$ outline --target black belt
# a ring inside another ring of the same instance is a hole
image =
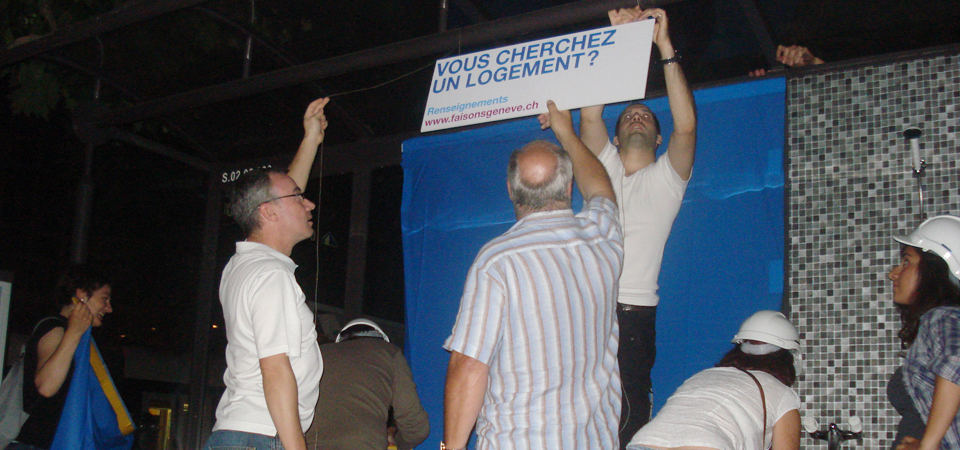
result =
[[[635,305],[620,303],[618,303],[618,311],[632,312],[645,311],[655,310],[656,306]]]

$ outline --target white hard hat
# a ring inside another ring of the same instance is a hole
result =
[[[903,244],[919,248],[923,250],[937,254],[947,263],[950,272],[956,279],[960,279],[960,254],[960,218],[949,215],[941,215],[927,220],[920,224],[912,233],[902,237],[893,237],[893,239]]]
[[[799,334],[796,329],[782,313],[776,311],[764,310],[755,313],[745,320],[732,340],[736,345],[748,340],[757,341],[773,345],[785,349],[800,352]]]
[[[335,343],[341,342],[343,333],[348,329],[354,326],[361,325],[365,325],[374,329],[376,331],[365,331],[355,334],[355,336],[374,337],[381,338],[387,342],[391,342],[386,333],[374,322],[368,319],[360,318],[351,321],[342,328],[335,339]]]

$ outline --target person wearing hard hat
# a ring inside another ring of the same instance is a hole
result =
[[[800,371],[800,345],[798,332],[782,313],[774,311],[759,311],[744,321],[732,341],[736,346],[727,353],[715,367],[699,372],[684,382],[669,399],[657,415],[635,434],[626,450],[670,449],[681,448],[736,450],[756,449],[793,450],[799,449],[800,433],[799,396],[791,389]]]
[[[899,264],[889,272],[888,277],[893,283],[893,301],[901,313],[902,327],[898,334],[904,348],[908,348],[903,366],[895,371],[888,385],[888,397],[902,417],[892,449],[960,449],[960,421],[957,414],[960,403],[960,258],[960,218],[944,214],[927,220],[907,236],[893,238],[901,245]]]
[[[421,405],[410,369],[400,349],[391,343],[389,338],[375,322],[367,319],[357,319],[348,323],[338,334],[334,343],[324,344],[320,348],[325,364],[314,421],[306,433],[307,449],[339,450],[383,450],[388,448],[388,417],[392,417],[396,432],[393,437],[397,450],[411,449],[426,439],[429,434],[429,423],[427,414]]]

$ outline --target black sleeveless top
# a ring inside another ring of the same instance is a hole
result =
[[[896,438],[890,448],[895,449],[905,436],[911,436],[919,440],[923,438],[924,431],[926,426],[912,399],[909,394],[903,380],[902,367],[896,369],[887,385],[887,395],[890,402],[901,416],[901,420],[898,425]]]
[[[59,422],[72,378],[74,367],[73,360],[64,382],[58,392],[53,396],[48,398],[41,396],[34,382],[37,370],[38,352],[38,343],[41,338],[52,330],[59,327],[66,330],[69,321],[62,316],[58,315],[43,319],[28,340],[24,357],[23,403],[25,410],[30,416],[23,425],[15,441],[46,449],[50,448]]]

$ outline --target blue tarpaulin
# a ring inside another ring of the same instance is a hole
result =
[[[695,91],[699,123],[697,153],[693,175],[666,249],[660,279],[657,333],[658,354],[653,376],[656,411],[684,379],[713,364],[732,346],[729,342],[741,322],[757,309],[781,309],[784,247],[784,141],[785,81],[781,77]],[[404,180],[402,214],[407,316],[407,353],[422,402],[430,417],[431,436],[420,448],[436,448],[443,435],[443,391],[449,354],[441,347],[452,329],[467,272],[477,252],[489,240],[506,231],[516,220],[507,194],[505,176],[509,153],[534,139],[554,139],[551,131],[541,131],[535,117],[466,131],[412,139],[403,143]],[[659,117],[665,138],[660,153],[667,148],[672,122],[666,97],[644,101]],[[610,130],[626,104],[608,106],[603,114]],[[579,211],[582,201],[576,197],[573,210]]]
[[[128,450],[132,447],[134,439],[132,422],[129,413],[120,399],[112,380],[107,372],[88,328],[81,338],[73,358],[74,369],[63,411],[50,450]]]

